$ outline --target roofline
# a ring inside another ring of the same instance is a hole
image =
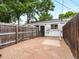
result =
[[[39,22],[35,22],[33,23],[38,23],[45,22],[45,21],[37,21]],[[53,20],[60,20],[61,22],[61,19],[50,19]],[[34,24],[32,23],[27,23],[30,24]],[[47,21],[51,21],[49,20],[45,20]]]
[[[37,23],[42,23],[47,21],[50,21],[50,20],[46,20],[46,21],[39,21],[39,22],[35,22],[35,23],[28,23],[28,24],[37,24]],[[60,21],[60,22],[64,22],[64,23],[68,21],[64,21],[60,19],[52,19],[52,20],[59,20],[58,22]],[[57,21],[56,22],[57,22]],[[49,23],[49,22],[48,23]],[[25,25],[26,25],[26,24]]]

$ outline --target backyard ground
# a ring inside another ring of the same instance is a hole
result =
[[[69,48],[66,44],[63,39],[61,40],[58,39],[60,38],[50,37],[39,37],[37,38],[36,38],[29,40],[24,41],[19,43],[5,48],[0,50],[0,54],[2,54],[2,58],[1,56],[0,59],[74,59],[74,58]]]

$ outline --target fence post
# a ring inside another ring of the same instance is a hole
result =
[[[18,25],[16,25],[16,43],[18,43]]]
[[[33,28],[31,28],[32,32],[32,37],[30,38],[33,38]]]
[[[38,28],[36,28],[36,37],[38,37]]]

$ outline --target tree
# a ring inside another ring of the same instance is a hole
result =
[[[36,4],[35,5],[36,1],[30,1],[32,2],[25,3],[26,8],[27,8],[26,12],[27,16],[27,22],[28,24],[31,19],[35,19],[37,22],[36,16],[35,18],[36,11],[35,13],[37,5]]]
[[[12,14],[11,16],[12,10],[5,4],[0,4],[0,22],[4,22],[9,23],[11,22],[11,18]]]
[[[71,17],[75,15],[77,13],[70,11],[69,11],[64,14],[59,14],[59,19],[63,19]]]
[[[37,18],[35,17],[35,15],[38,15],[40,18],[44,18],[42,17],[43,15],[50,18],[47,18],[47,19],[52,18],[51,15],[48,14],[49,13],[49,11],[53,11],[54,10],[54,5],[53,2],[51,0],[28,0],[26,1],[24,0],[24,1],[23,0],[20,0],[21,2],[24,3],[25,6],[26,6],[27,9],[26,11],[26,14],[27,14],[27,23],[29,23],[30,20],[32,19],[35,19],[37,21],[38,21]],[[45,15],[45,14],[47,14]],[[46,19],[46,18],[45,18]]]
[[[39,1],[37,5],[37,9],[40,13],[41,14],[45,12],[53,11],[55,6],[54,5],[52,1],[53,0],[43,0]]]
[[[44,21],[53,19],[52,18],[52,16],[51,15],[47,13],[43,13],[39,18],[39,21]]]
[[[64,19],[65,18],[64,14],[59,14],[59,19]]]
[[[24,13],[25,9],[24,5],[18,0],[5,0],[4,3],[8,5],[13,11],[13,12],[12,16],[16,18],[17,18],[16,21],[18,20],[18,25],[20,20],[21,19],[19,19],[22,14]]]
[[[31,21],[31,18],[37,19],[35,17],[35,13],[36,3],[35,5],[36,1],[39,1],[37,0],[13,0],[9,1],[11,0],[6,0],[5,3],[8,4],[9,7],[13,10],[15,14],[14,15],[18,20],[18,25],[20,20],[21,19],[19,19],[21,15],[26,14],[27,16],[27,22],[28,24],[30,19]]]
[[[73,16],[77,13],[70,11],[66,12],[66,14],[64,16],[67,18],[71,16]]]
[[[35,15],[42,16],[42,15],[47,13],[47,15],[49,15],[49,11],[53,11],[54,10],[54,5],[53,5],[53,2],[51,0],[1,0],[0,4],[3,4],[6,5],[4,10],[6,10],[7,9],[7,11],[4,11],[5,13],[4,14],[7,14],[4,16],[4,15],[1,15],[2,18],[1,19],[3,18],[10,19],[10,22],[12,22],[12,21],[17,21],[18,20],[18,24],[19,24],[20,18],[21,15],[26,14],[27,15],[27,23],[29,23],[30,20],[35,19],[36,21],[39,21],[37,20],[37,17],[35,17]],[[13,18],[17,18],[18,19],[12,20]],[[1,7],[4,8],[4,6]],[[6,21],[5,19],[4,21]],[[3,14],[3,13],[0,13]],[[8,6],[6,7],[6,6]],[[8,8],[7,8],[8,7]],[[7,18],[6,17],[7,17]]]
[[[38,12],[40,16],[39,19],[39,21],[51,20],[52,18],[51,14],[49,14],[49,11],[53,11],[55,6],[54,5],[52,1],[53,0],[41,0],[40,4],[39,2],[37,8],[37,10],[40,12]]]

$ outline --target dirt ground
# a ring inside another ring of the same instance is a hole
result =
[[[60,42],[59,38],[47,37],[40,37],[36,38],[29,40],[24,41],[14,45],[4,48],[5,49],[0,49],[0,54],[2,54],[2,58],[1,56],[0,59],[74,59],[74,58],[69,48],[65,43],[64,40],[61,40]]]

